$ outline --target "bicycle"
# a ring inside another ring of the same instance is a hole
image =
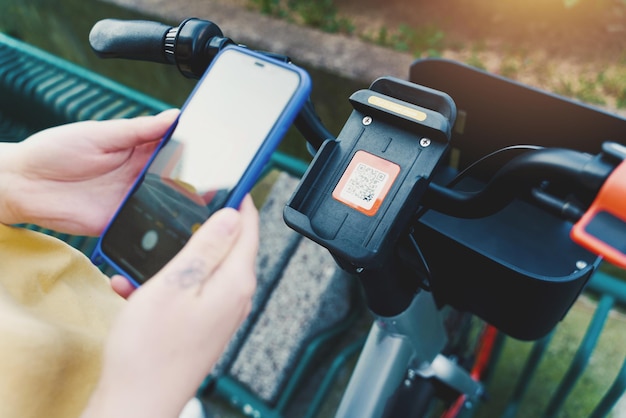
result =
[[[477,156],[455,168],[450,166],[452,132],[458,117],[455,101],[446,93],[402,80],[383,77],[350,98],[355,109],[337,138],[323,126],[309,101],[295,122],[315,157],[283,213],[289,226],[328,249],[342,269],[359,278],[368,308],[376,317],[336,416],[343,417],[425,416],[437,398],[445,402],[444,417],[456,416],[479,402],[485,393],[481,382],[498,330],[522,340],[534,340],[546,335],[567,312],[602,259],[597,254],[625,268],[623,247],[625,206],[613,197],[624,191],[626,148],[608,141],[597,155],[571,149],[518,146],[495,149],[485,157]],[[188,18],[176,28],[154,22],[100,21],[94,28],[89,41],[101,57],[137,59],[173,64],[187,77],[199,78],[218,49],[232,43],[213,22]],[[512,228],[516,220],[530,217],[547,239],[542,242],[523,228]],[[487,323],[477,339],[470,340],[470,319],[477,316]],[[588,251],[572,243],[566,232],[576,222],[575,239],[586,244]],[[481,271],[481,276],[470,283],[463,280],[463,270]],[[476,238],[485,229],[499,240],[488,243]],[[515,234],[514,248],[501,248],[506,239],[506,234]],[[462,260],[464,265],[451,263],[448,259]],[[273,55],[277,60],[290,61],[287,57]],[[545,251],[559,249],[558,257]],[[524,308],[532,303],[533,311]]]

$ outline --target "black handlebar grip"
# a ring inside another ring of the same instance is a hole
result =
[[[121,58],[162,63],[171,63],[166,55],[164,46],[166,35],[173,27],[158,22],[139,20],[104,19],[97,22],[92,28],[89,35],[89,42],[95,53],[101,58]]]

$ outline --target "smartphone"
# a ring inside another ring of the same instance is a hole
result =
[[[226,207],[238,207],[260,176],[272,153],[276,148],[309,95],[311,82],[306,71],[294,65],[286,64],[238,46],[229,46],[218,54],[181,109],[180,115],[163,139],[98,241],[92,260],[97,264],[105,262],[132,281],[135,286],[143,284],[180,251],[198,227],[218,209]]]

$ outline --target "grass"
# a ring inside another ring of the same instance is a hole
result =
[[[396,29],[392,30],[383,25],[372,33],[363,32],[360,37],[366,41],[402,52],[410,53],[415,56],[424,56],[437,57],[441,55],[444,45],[445,33],[435,25],[428,25],[417,29],[405,24],[400,24]]]
[[[249,0],[249,5],[262,13],[307,26],[314,27],[330,33],[352,33],[355,29],[350,19],[339,15],[333,0],[321,0],[317,1],[299,0]]]
[[[475,45],[460,51],[444,51],[444,56],[501,76],[566,97],[586,103],[611,109],[622,110],[626,109],[626,69],[625,60],[620,60],[617,64],[603,66],[593,63],[582,64],[578,63],[551,61],[539,54],[512,50],[500,53]]]
[[[447,57],[461,61],[477,68],[499,74],[505,77],[590,104],[619,109],[626,109],[626,55],[617,63],[606,68],[601,68],[590,66],[553,66],[550,60],[533,52],[512,46],[504,47],[505,50],[490,50],[482,39],[454,45],[447,39],[444,30],[433,24],[417,27],[402,23],[394,27],[383,25],[365,29],[357,27],[349,17],[341,16],[332,0],[323,0],[315,2],[306,0],[248,0],[250,5],[261,12],[296,23],[335,33],[339,32],[357,36],[365,41],[419,57]]]
[[[547,351],[541,361],[534,377],[526,389],[517,417],[521,418],[542,416],[552,396],[561,382],[578,347],[593,313],[595,303],[583,296],[573,307],[562,322],[557,326]],[[585,371],[577,382],[558,416],[569,417],[588,416],[614,379],[626,355],[626,336],[623,332],[626,320],[623,315],[615,314],[610,316],[605,325],[603,333]],[[499,416],[504,409],[513,391],[517,380],[510,378],[519,374],[531,349],[531,343],[508,339],[489,388],[491,400],[481,408],[479,416]]]

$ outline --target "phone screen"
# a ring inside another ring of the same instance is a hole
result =
[[[102,237],[101,248],[103,255],[120,267],[140,284],[155,274],[182,248],[196,229],[215,211],[225,206],[231,195],[296,91],[300,82],[299,73],[236,51],[224,51],[199,83],[183,108],[177,122],[149,165],[142,179],[135,187]]]

